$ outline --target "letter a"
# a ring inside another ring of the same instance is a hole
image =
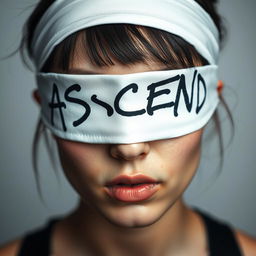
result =
[[[63,115],[62,108],[66,108],[66,104],[65,103],[60,101],[59,93],[57,85],[54,82],[53,86],[52,97],[51,103],[49,103],[49,107],[51,108],[51,123],[54,127],[54,111],[57,107],[59,110],[59,111],[62,123],[63,129],[64,131],[68,131],[67,130],[65,123],[64,117]],[[55,103],[55,99],[56,97],[56,101]]]

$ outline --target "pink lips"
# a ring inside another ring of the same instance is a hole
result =
[[[146,200],[153,196],[159,189],[159,182],[152,178],[141,174],[140,174],[133,176],[121,175],[117,177],[111,181],[106,184],[105,189],[105,190],[109,196],[117,200],[125,202],[137,202]]]

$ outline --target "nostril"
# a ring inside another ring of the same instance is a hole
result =
[[[141,159],[142,158],[146,157],[147,153],[144,152],[140,154]]]

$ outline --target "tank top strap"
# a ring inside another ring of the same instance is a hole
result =
[[[206,228],[208,243],[208,245],[210,256],[225,256],[229,255],[236,256],[242,256],[242,254],[238,243],[236,239],[233,231],[228,225],[217,220],[210,216],[204,212],[198,209],[194,209],[202,218],[204,222]]]
[[[31,255],[42,256],[49,256],[50,252],[51,239],[52,231],[54,225],[58,220],[57,218],[55,219],[50,220],[46,226],[34,232],[28,233],[24,238],[21,244],[20,249],[17,255],[18,256],[27,256]]]

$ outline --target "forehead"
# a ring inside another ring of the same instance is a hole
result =
[[[106,66],[100,67],[92,63],[90,60],[86,59],[79,59],[74,58],[72,62],[72,66],[70,68],[69,73],[74,74],[124,74],[128,74],[144,72],[151,71],[165,70],[167,68],[161,64],[152,61],[152,63],[138,63],[130,65],[126,65],[118,63],[113,64],[115,65],[110,66]]]

